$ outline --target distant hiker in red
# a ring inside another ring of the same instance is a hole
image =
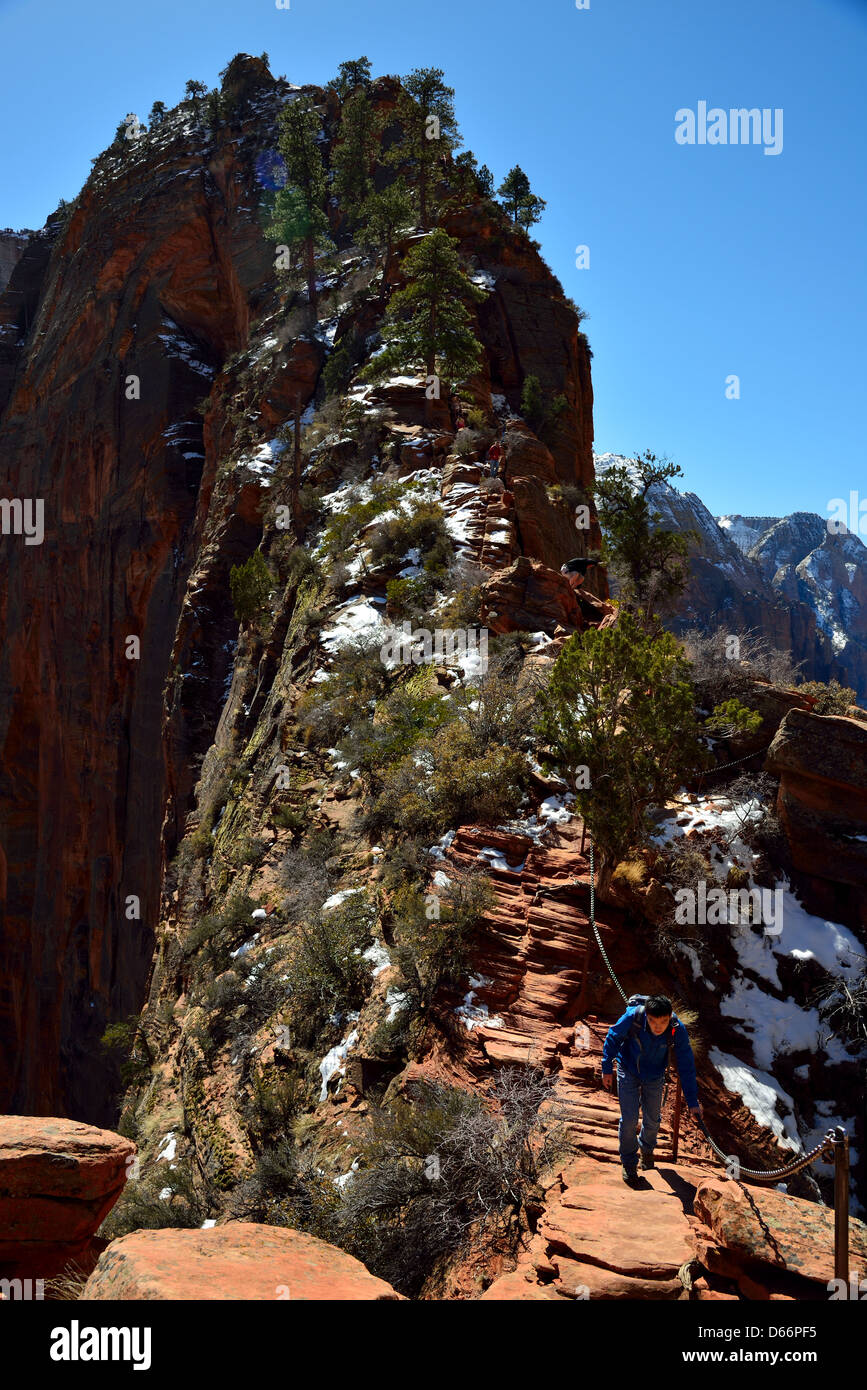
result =
[[[502,449],[498,441],[495,440],[491,445],[488,451],[487,458],[489,466],[489,473],[492,478],[500,477],[500,473],[502,457]]]
[[[460,413],[455,423],[455,427],[456,433],[466,428],[466,422],[463,416]]]

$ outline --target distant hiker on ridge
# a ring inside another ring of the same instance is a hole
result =
[[[490,477],[495,478],[500,477],[500,472],[502,456],[502,449],[498,441],[495,439],[489,448],[487,455]]]
[[[669,1059],[672,1051],[688,1108],[695,1118],[701,1118],[701,1108],[698,1098],[694,1056],[686,1028],[672,1011],[671,1001],[665,995],[631,996],[625,1013],[608,1031],[603,1048],[602,1067],[603,1086],[609,1091],[613,1088],[613,1068],[616,1060],[620,1107],[619,1142],[624,1181],[631,1185],[636,1182],[639,1150],[642,1169],[652,1169],[661,1116],[662,1093]],[[638,1135],[639,1107],[642,1113],[642,1128]]]

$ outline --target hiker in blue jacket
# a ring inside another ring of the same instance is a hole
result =
[[[672,1003],[665,995],[654,995],[646,998],[634,996],[620,1019],[609,1029],[604,1043],[602,1065],[603,1085],[609,1092],[613,1085],[613,1069],[616,1061],[620,1105],[619,1142],[624,1181],[632,1185],[637,1179],[639,1145],[643,1170],[654,1167],[653,1151],[656,1144],[661,1116],[662,1097],[670,1047],[673,1053],[687,1106],[694,1117],[701,1117],[701,1107],[698,1099],[695,1061],[686,1029],[672,1010]],[[642,1113],[642,1129],[638,1135],[639,1105]]]

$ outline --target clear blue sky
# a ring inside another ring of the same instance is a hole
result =
[[[144,5],[85,0],[0,0],[0,46],[5,58],[1,90],[0,225],[40,226],[61,196],[72,198],[127,111],[145,118],[154,98],[175,104],[190,76],[215,86],[218,72],[237,51],[270,53],[272,70],[298,82],[325,82],[343,59],[367,54],[377,75],[440,65],[455,88],[463,139],[500,179],[516,161],[549,206],[535,233],[567,292],[588,311],[596,398],[596,448],[629,453],[648,446],[673,458],[714,512],[777,513],[800,509],[826,513],[830,498],[867,490],[864,429],[855,401],[865,397],[865,271],[867,2],[856,0],[593,0],[584,12],[570,0],[295,0],[283,11],[271,0],[148,0]],[[784,108],[784,151],[767,157],[760,147],[677,145],[674,112],[703,100],[711,107]],[[740,376],[741,400],[725,400],[725,378]],[[590,270],[575,269],[576,245],[590,246]]]

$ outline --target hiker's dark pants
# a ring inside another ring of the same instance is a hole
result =
[[[638,1144],[649,1155],[656,1145],[661,1117],[661,1108],[664,1085],[664,1076],[652,1081],[642,1081],[636,1076],[626,1072],[618,1065],[618,1088],[621,1116],[618,1132],[621,1163],[628,1172],[636,1172],[638,1164]],[[642,1126],[638,1135],[639,1107],[642,1115]]]

